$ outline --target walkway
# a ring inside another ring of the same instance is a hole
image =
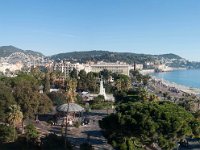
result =
[[[80,144],[87,142],[88,142],[92,145],[95,150],[113,150],[113,149],[111,145],[107,143],[107,141],[102,134],[101,130],[99,126],[98,121],[100,120],[107,115],[107,111],[105,110],[93,110],[93,111],[87,114],[87,116],[90,120],[90,122],[89,124],[84,126],[80,126],[79,128],[72,127],[68,127],[68,131],[67,136],[68,140],[70,140],[75,146],[75,150],[76,150],[80,149]],[[53,130],[56,134],[60,133],[61,130],[59,126],[55,126],[53,127],[52,128],[52,132]],[[109,110],[110,113],[113,110]]]

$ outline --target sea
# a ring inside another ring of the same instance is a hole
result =
[[[162,72],[150,74],[156,77],[161,79],[168,80],[170,82],[174,82],[174,83],[182,85],[193,88],[199,88],[200,90],[200,70],[173,70],[175,71],[167,72]]]

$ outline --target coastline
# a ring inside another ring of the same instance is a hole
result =
[[[191,94],[198,96],[200,96],[200,88],[192,87],[185,85],[177,83],[167,80],[157,77],[152,74],[156,73],[160,73],[158,72],[155,72],[155,69],[149,69],[145,70],[141,70],[140,73],[144,75],[150,75],[152,79],[156,81],[156,82],[160,82],[160,84],[164,84],[163,85],[168,87],[171,88],[175,88],[180,91],[184,93]],[[165,72],[171,72],[181,70],[191,70],[187,68],[174,68],[169,71],[162,71]],[[163,72],[159,72],[161,73]]]
[[[199,88],[195,88],[179,84],[175,83],[176,82],[171,82],[167,80],[162,79],[154,76],[151,74],[149,74],[154,81],[155,79],[155,82],[162,84],[170,88],[175,88],[180,91],[188,94],[192,94],[198,96],[200,95],[200,90]]]

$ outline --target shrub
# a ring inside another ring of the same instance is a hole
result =
[[[74,123],[74,127],[79,128],[81,124],[80,125],[80,121],[77,121]]]
[[[0,143],[9,142],[10,142],[16,139],[17,138],[16,134],[17,135],[15,128],[11,127],[12,126],[2,125],[1,123],[0,128]]]
[[[55,134],[49,134],[49,135],[42,139],[41,140],[42,143],[41,146],[42,149],[55,150],[55,149],[58,150],[62,150],[62,149],[64,150],[65,148],[65,144],[64,137],[60,137]],[[73,146],[72,145],[68,140],[66,143],[66,149],[68,150],[72,150]]]

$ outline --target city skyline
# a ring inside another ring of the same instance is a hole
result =
[[[196,0],[186,1],[188,0],[182,0],[172,1],[174,0],[162,1],[158,0],[150,1],[145,0],[141,1],[132,1],[128,0],[123,2],[119,0],[115,1],[108,1],[104,0],[100,1],[68,1],[60,0],[58,4],[52,0],[36,1],[15,0],[13,1],[2,1],[0,7],[0,16],[1,20],[0,27],[0,46],[12,45],[22,49],[29,49],[41,52],[47,56],[59,53],[77,51],[104,50],[120,52],[128,52],[150,54],[158,54],[173,53],[190,60],[200,61],[200,51],[199,53],[200,45],[198,42],[200,39],[199,28],[200,22],[198,19],[200,16],[200,2]]]

